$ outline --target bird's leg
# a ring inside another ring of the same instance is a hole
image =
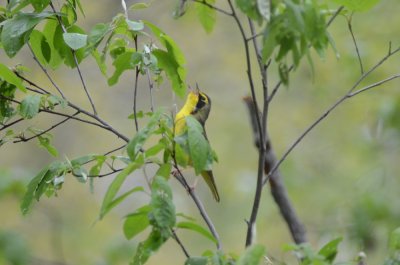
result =
[[[190,190],[193,191],[194,191],[198,183],[199,178],[197,175],[192,185],[189,186]]]

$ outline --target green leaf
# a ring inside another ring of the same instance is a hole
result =
[[[132,10],[145,9],[149,7],[150,7],[150,3],[135,3],[129,7],[129,10]]]
[[[144,265],[151,255],[155,252],[165,243],[167,239],[163,237],[159,231],[155,229],[153,229],[149,236],[145,241],[141,242],[137,248],[135,255],[133,259],[130,263],[130,265]]]
[[[15,85],[17,88],[23,92],[25,92],[27,91],[20,78],[12,71],[6,66],[4,64],[0,63],[0,78],[7,82],[8,83]]]
[[[265,250],[264,246],[260,245],[253,245],[249,247],[248,247],[244,253],[245,254],[242,254],[236,264],[237,265],[256,265],[260,264],[261,260],[265,254]]]
[[[31,0],[29,1],[34,8],[35,12],[41,12],[49,5],[50,1],[51,0]]]
[[[62,28],[59,24],[55,29],[53,43],[54,43],[54,47],[63,60],[65,65],[75,69],[76,65],[76,64],[74,56],[74,53],[79,64],[81,62],[85,55],[85,50],[83,47],[75,51],[68,46],[64,39],[64,33]],[[75,25],[73,25],[68,28],[68,33],[76,33],[80,34],[85,35],[85,31],[81,28]]]
[[[94,54],[92,54],[97,60],[102,57],[99,52],[95,50],[100,43],[104,38],[112,29],[110,24],[100,23],[94,26],[90,31],[87,39],[88,45],[85,50],[85,54],[87,55],[89,53],[94,52]],[[99,56],[99,58],[97,58],[96,57],[97,53]]]
[[[214,237],[208,230],[197,224],[193,222],[184,221],[186,222],[180,222],[176,224],[176,228],[187,229],[198,233],[215,243],[217,243],[217,241]]]
[[[179,97],[183,98],[186,93],[186,89],[185,80],[179,73],[181,71],[185,71],[177,62],[173,56],[164,50],[156,49],[152,51],[154,55],[157,59],[158,63],[158,67],[165,71],[167,78],[171,81],[173,90]]]
[[[134,161],[146,140],[150,137],[151,134],[153,134],[158,124],[161,114],[161,110],[157,110],[157,111],[153,113],[147,125],[137,132],[135,136],[131,139],[127,146],[127,152],[132,162],[133,161]]]
[[[344,239],[341,237],[339,237],[329,242],[322,247],[318,253],[319,254],[325,257],[325,259],[331,263],[333,262],[338,252],[338,247],[339,243]]]
[[[41,170],[30,182],[27,190],[21,204],[21,210],[23,214],[26,214],[29,210],[32,204],[34,197],[38,202],[40,198],[46,192],[48,196],[54,194],[57,189],[61,188],[63,181],[63,177],[66,173],[70,169],[66,163],[55,161]]]
[[[272,0],[257,0],[257,7],[260,14],[268,23],[270,21],[271,13],[271,5],[270,1]]]
[[[160,176],[168,180],[171,173],[172,165],[169,163],[165,163],[164,165],[163,163],[157,171],[155,175],[158,176]]]
[[[42,32],[49,46],[50,50],[50,60],[48,64],[52,69],[56,69],[62,62],[62,59],[57,49],[55,48],[54,41],[61,41],[63,40],[55,39],[56,35],[55,35],[58,25],[59,27],[57,20],[48,20]]]
[[[150,224],[158,230],[160,231],[162,237],[166,239],[171,236],[171,230],[174,226],[176,221],[175,207],[172,201],[172,191],[167,181],[164,177],[159,176],[155,176],[152,182],[151,187],[152,193],[150,205],[151,205],[152,209],[151,213],[149,215]]]
[[[140,191],[144,191],[143,187],[139,186],[137,187],[135,187],[124,193],[109,203],[106,209],[105,210],[105,214],[109,212],[110,210],[114,208],[127,198],[130,195],[136,192]]]
[[[115,71],[113,75],[108,79],[108,83],[110,86],[114,85],[118,82],[119,78],[123,72],[129,69],[133,69],[140,63],[142,59],[142,55],[141,53],[129,51],[130,52],[125,52],[121,54],[114,60],[113,65],[115,67]]]
[[[37,115],[39,111],[40,107],[41,100],[41,96],[37,95],[29,95],[24,98],[20,105],[20,115],[25,119],[30,119]]]
[[[127,239],[131,239],[143,231],[149,226],[149,222],[148,215],[151,210],[151,206],[150,205],[146,205],[138,209],[133,213],[128,215],[125,220],[123,227],[124,234]]]
[[[89,162],[94,160],[99,155],[93,154],[88,154],[74,159],[70,161],[72,166],[74,167],[78,167],[83,165]]]
[[[396,251],[400,250],[400,227],[396,229],[391,233],[389,242],[389,246],[391,250],[395,250]]]
[[[74,33],[64,33],[63,36],[63,38],[65,42],[71,49],[76,50],[77,50],[85,46],[86,46],[88,37],[86,34]]]
[[[213,29],[216,22],[216,10],[202,3],[197,3],[196,1],[195,5],[196,4],[197,15],[199,19],[201,24],[207,33],[211,33]],[[206,0],[205,2],[211,5],[215,4],[216,0]]]
[[[247,16],[253,20],[258,22],[259,24],[262,23],[262,17],[259,11],[257,4],[257,0],[235,0],[236,4],[242,12],[246,14]]]
[[[44,134],[45,135],[38,136],[39,143],[41,147],[45,148],[52,156],[57,157],[58,155],[58,151],[51,143],[51,139],[48,135]]]
[[[34,198],[35,197],[35,193],[39,185],[49,170],[49,166],[47,166],[41,170],[30,182],[28,185],[27,190],[22,200],[20,208],[22,212],[23,215],[26,215],[30,209],[31,206]]]
[[[331,0],[334,2],[340,5],[343,5],[351,11],[366,11],[374,7],[376,4],[380,2],[380,0]]]
[[[47,65],[49,62],[51,58],[51,49],[47,40],[41,31],[33,30],[30,36],[29,40],[32,50],[36,57],[42,65]]]
[[[128,28],[133,31],[140,31],[144,29],[144,23],[140,21],[134,21],[127,19],[126,21],[128,25]]]
[[[108,157],[101,155],[99,155],[95,157],[96,163],[90,170],[89,173],[90,176],[98,176],[100,173],[102,167],[107,158]]]
[[[208,264],[209,259],[206,257],[190,257],[185,261],[185,265],[208,265],[209,263]]]
[[[185,117],[188,130],[188,141],[189,153],[192,160],[193,166],[195,170],[196,175],[200,174],[206,168],[207,164],[208,157],[210,153],[210,148],[209,144],[204,135],[204,130],[202,126],[194,117],[190,116]]]
[[[15,56],[17,53],[29,39],[29,36],[33,28],[42,20],[55,14],[51,12],[43,12],[41,13],[19,13],[11,19],[7,20],[2,23],[3,26],[1,34],[1,42],[6,53],[10,58]]]
[[[139,168],[143,165],[144,161],[142,156],[140,156],[136,161],[129,164],[126,168],[118,174],[108,188],[103,200],[100,212],[99,219],[102,219],[108,212],[113,206],[113,203],[114,199],[126,178],[134,171]]]

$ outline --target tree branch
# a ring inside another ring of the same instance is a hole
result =
[[[350,34],[351,34],[352,40],[354,44],[356,51],[360,67],[361,75],[364,73],[364,70],[362,61],[357,43],[352,27],[352,17],[353,13],[352,15],[351,13],[350,18],[347,19],[347,23]]]
[[[286,189],[282,180],[281,172],[278,169],[271,177],[269,182],[271,190],[271,193],[274,199],[280,210],[282,216],[286,222],[293,239],[296,244],[307,242],[306,232],[304,226],[301,222],[296,213],[294,208],[291,203]],[[266,156],[264,166],[264,174],[267,175],[272,167],[276,164],[276,156],[269,137],[267,132],[266,134]],[[257,149],[260,142],[257,138],[257,134],[255,121],[256,117],[252,103],[251,99],[245,96],[244,101],[246,104],[250,117],[251,125],[254,137],[254,143]]]
[[[175,230],[171,229],[172,235],[172,236],[177,243],[181,248],[183,252],[186,257],[186,258],[190,258],[190,256],[187,250],[180,239],[179,238],[176,233]]]
[[[54,81],[51,77],[46,69],[39,61],[35,55],[29,43],[28,42],[28,46],[33,56],[34,61],[37,63],[48,79],[56,90],[58,91],[62,98],[66,99],[66,98],[62,91]],[[21,75],[17,74],[18,76],[29,83],[31,83],[28,81],[24,78]],[[43,92],[48,93],[47,91],[43,91]],[[36,87],[40,89],[42,88],[38,87]]]
[[[335,109],[342,103],[347,99],[359,94],[370,89],[381,85],[399,77],[400,74],[398,74],[360,89],[354,92],[353,92],[366,77],[367,77],[380,66],[389,58],[395,54],[400,51],[400,47],[393,51],[392,52],[391,47],[389,47],[388,54],[385,56],[359,78],[350,89],[349,89],[347,93],[338,100],[330,107],[316,120],[301,134],[287,150],[270,171],[266,177],[264,178],[263,183],[265,185],[271,176],[279,167],[286,159],[287,157],[292,151],[304,138],[311,131],[322,121]]]
[[[36,134],[30,137],[26,138],[24,136],[20,136],[18,140],[13,141],[13,143],[26,142],[32,139],[39,137],[44,134],[49,132],[55,128],[69,120],[73,117],[79,114],[79,111],[78,111],[70,117],[68,117],[57,123],[53,125],[49,128],[46,130],[45,130],[38,134]]]

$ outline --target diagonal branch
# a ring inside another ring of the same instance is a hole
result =
[[[30,140],[41,136],[49,132],[55,128],[61,125],[69,120],[73,117],[79,114],[79,111],[76,112],[76,113],[71,116],[66,118],[59,122],[53,125],[49,128],[45,130],[38,134],[36,134],[32,136],[27,138],[23,136],[20,136],[18,140],[13,141],[13,143],[26,142]]]
[[[353,13],[352,15],[351,13],[350,18],[347,19],[347,23],[350,34],[355,47],[359,63],[360,67],[361,74],[365,73],[364,72],[364,70],[362,60],[360,54],[359,48],[353,31],[352,26],[352,17]]]
[[[263,186],[267,183],[272,174],[276,173],[275,172],[293,150],[304,138],[311,131],[322,121],[335,109],[340,105],[346,100],[363,92],[379,86],[384,84],[390,81],[400,77],[400,74],[397,74],[385,79],[367,86],[355,91],[361,82],[392,56],[400,51],[400,47],[393,51],[392,52],[391,47],[389,47],[388,54],[385,56],[359,78],[354,84],[348,91],[347,93],[338,100],[331,106],[317,119],[301,134],[287,150],[278,161],[270,171],[263,181]]]

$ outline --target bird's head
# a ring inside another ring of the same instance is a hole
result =
[[[205,93],[201,92],[197,84],[196,85],[196,89],[194,90],[190,88],[190,91],[188,96],[188,100],[193,100],[194,104],[194,108],[192,109],[191,114],[192,115],[204,126],[205,123],[208,118],[211,108],[211,100]]]

